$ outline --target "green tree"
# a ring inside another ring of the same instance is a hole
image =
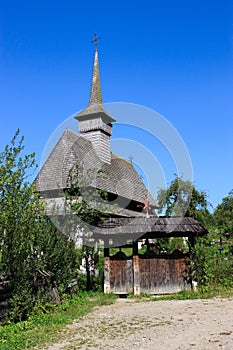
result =
[[[0,154],[0,240],[1,244],[0,249],[0,273],[8,275],[11,281],[11,289],[12,293],[11,304],[11,309],[12,319],[16,320],[25,319],[34,306],[38,301],[42,303],[49,300],[55,279],[60,285],[67,282],[74,273],[76,257],[74,245],[54,227],[45,215],[44,206],[34,186],[28,180],[28,178],[36,168],[35,157],[34,153],[28,155],[24,153],[24,138],[20,136],[19,129],[11,141]]]
[[[18,317],[24,317],[27,312],[27,305],[31,304],[31,297],[24,301],[20,295],[32,295],[32,285],[28,277],[33,265],[32,261],[34,253],[32,244],[35,231],[39,223],[39,214],[42,208],[39,197],[35,192],[33,187],[26,180],[29,173],[35,165],[34,153],[23,156],[24,144],[23,146],[24,137],[19,138],[19,129],[11,142],[0,155],[0,223],[1,251],[1,271],[10,276],[12,288],[12,295],[17,305],[18,311],[22,308],[22,314]]]
[[[210,234],[206,236],[197,239],[195,246],[193,250],[192,262],[191,263],[193,274],[194,279],[196,279],[198,283],[198,287],[200,291],[204,291],[219,288],[233,288],[232,272],[233,266],[232,258],[226,250],[220,251],[219,249],[219,245],[214,242]]]
[[[36,251],[37,257],[35,261],[37,265],[37,270],[39,267],[45,271],[50,272],[52,276],[51,281],[53,286],[55,281],[61,294],[65,291],[66,287],[77,274],[78,263],[77,258],[77,250],[73,241],[67,236],[56,228],[49,218],[48,219],[45,215],[40,218],[40,230],[35,234],[34,241],[34,250]]]
[[[108,195],[106,191],[95,187],[96,181],[98,179],[105,179],[108,174],[101,169],[90,168],[85,169],[83,165],[75,164],[75,166],[70,169],[65,192],[65,203],[66,207],[71,208],[72,214],[66,216],[66,225],[67,229],[73,237],[80,232],[83,243],[81,250],[81,257],[84,258],[86,271],[85,282],[85,287],[87,291],[102,288],[102,267],[100,263],[102,261],[98,253],[98,243],[92,235],[92,227],[94,227],[112,213],[116,212],[118,208],[117,205],[110,205],[108,201]],[[99,263],[99,269],[101,272],[99,278],[95,278],[91,273]],[[83,278],[80,278],[81,283],[83,289]],[[97,286],[96,280],[101,286]]]
[[[196,239],[195,246],[191,249],[192,255],[191,263],[192,278],[197,279],[199,290],[207,290],[212,288],[223,287],[227,288],[232,287],[232,259],[229,254],[229,249],[226,248],[225,236],[222,236],[223,247],[220,247],[219,233],[232,233],[232,225],[233,191],[230,192],[228,197],[223,198],[222,203],[218,205],[212,216],[208,209],[208,203],[205,191],[198,191],[190,181],[185,181],[177,176],[175,178],[171,183],[167,190],[161,189],[158,194],[158,202],[161,207],[160,212],[164,212],[168,216],[189,216],[194,218],[200,222],[209,230],[209,234],[204,237],[200,237]],[[181,243],[177,238],[171,238],[167,244],[167,251],[179,247]],[[219,248],[224,248],[221,251]]]
[[[196,189],[192,182],[188,180],[184,180],[176,175],[172,181],[168,189],[160,189],[158,192],[157,201],[160,207],[161,208],[159,212],[163,213],[167,216],[187,216],[192,217],[196,219],[206,226],[210,225],[212,221],[212,217],[208,209],[207,195],[205,191],[200,191]]]
[[[162,213],[166,216],[183,216],[192,217],[202,223],[206,228],[210,228],[212,224],[212,216],[208,210],[208,206],[207,195],[205,191],[200,191],[196,189],[192,182],[188,180],[184,180],[176,175],[175,177],[171,182],[167,189],[161,189],[158,191],[157,200],[158,204],[160,207],[159,213]],[[157,240],[157,244],[159,251],[162,244],[164,250],[171,252],[175,249],[181,249],[186,252],[187,246],[183,239],[177,238],[165,238]]]
[[[84,245],[83,244],[79,251],[80,265],[84,260],[85,271],[86,269],[86,274],[80,275],[78,279],[79,290],[91,291],[89,290],[96,291],[103,291],[104,265],[104,259],[103,252],[100,252],[102,249],[95,247]],[[95,273],[98,271],[98,274]]]
[[[222,199],[222,203],[219,204],[214,211],[214,216],[213,214],[214,219],[214,223],[219,232],[224,233],[232,233],[233,235],[233,190],[231,190],[228,195]]]
[[[104,190],[96,188],[95,185],[98,179],[103,179],[107,177],[107,173],[101,169],[89,168],[85,169],[84,165],[76,164],[70,169],[67,180],[66,189],[64,192],[66,202],[66,206],[71,209],[76,216],[76,220],[74,220],[76,226],[78,220],[80,224],[80,227],[84,230],[88,230],[89,225],[94,226],[98,224],[104,217],[108,217],[110,213],[114,213],[118,210],[116,205],[110,205],[108,202],[108,193]],[[72,220],[68,223],[72,224]]]

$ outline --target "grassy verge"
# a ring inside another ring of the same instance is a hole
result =
[[[38,313],[33,315],[26,321],[20,322],[16,324],[9,324],[4,326],[0,326],[0,349],[5,350],[30,349],[36,346],[39,346],[48,341],[51,342],[57,340],[60,330],[66,325],[70,323],[75,319],[81,318],[93,310],[94,307],[113,303],[116,297],[112,294],[92,293],[93,294],[84,293],[72,299],[65,301],[61,306],[51,308],[48,313]]]
[[[209,299],[217,297],[226,298],[233,298],[233,289],[226,289],[219,287],[215,287],[217,288],[213,288],[206,290],[208,291],[183,291],[171,294],[157,295],[142,294],[139,296],[135,296],[132,294],[129,295],[128,298],[132,298],[136,300],[137,301],[142,301],[149,300],[147,301],[168,300],[177,300],[198,299]]]
[[[114,302],[116,298],[116,296],[112,294],[94,293],[82,293],[73,299],[65,301],[63,304],[57,307],[48,305],[43,314],[41,311],[34,314],[26,321],[15,324],[9,324],[4,326],[0,326],[0,350],[18,350],[31,349],[38,346],[42,349],[43,344],[47,342],[52,343],[60,340],[62,336],[60,330],[70,323],[75,319],[81,318],[93,310],[93,308],[97,306],[108,305]],[[165,295],[151,295],[143,294],[137,297],[129,294],[128,298],[132,298],[136,301],[176,300],[195,299],[206,299],[216,297],[220,297],[233,298],[233,289],[216,288],[204,292],[184,291],[177,293]]]

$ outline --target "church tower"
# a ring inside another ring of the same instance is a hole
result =
[[[91,88],[89,105],[85,109],[75,116],[79,123],[78,123],[80,135],[92,142],[95,151],[100,159],[104,162],[110,164],[111,162],[110,139],[112,132],[112,123],[117,121],[109,115],[104,109],[102,105],[102,95],[100,81],[100,77],[98,55],[98,50],[97,43],[98,39],[95,34],[94,42],[96,46],[95,48],[94,63]]]

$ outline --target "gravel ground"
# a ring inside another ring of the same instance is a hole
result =
[[[112,305],[97,308],[90,314],[79,320],[74,322],[63,330],[62,335],[63,340],[52,345],[43,347],[43,349],[54,350],[62,349],[103,350],[180,350],[214,350],[216,349],[233,350],[233,299],[223,299],[171,301],[137,301],[129,299],[118,299],[116,303]]]

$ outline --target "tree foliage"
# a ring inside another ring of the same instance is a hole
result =
[[[232,272],[233,274],[233,257],[225,247],[221,251],[218,242],[213,241],[211,234],[197,239],[195,246],[193,250],[192,260],[191,264],[194,278],[198,283],[198,287],[200,291],[207,291],[212,289],[221,288],[233,288]]]
[[[12,319],[16,320],[25,319],[37,302],[42,303],[48,301],[51,297],[51,292],[56,282],[60,289],[73,277],[76,266],[75,248],[73,243],[56,229],[45,215],[44,207],[39,195],[32,184],[28,180],[28,176],[34,171],[36,166],[34,153],[27,155],[24,151],[24,139],[18,130],[11,141],[0,154],[0,240],[1,244],[0,249],[0,274],[9,276],[11,283],[11,311]]]
[[[191,181],[187,180],[183,180],[182,178],[175,175],[175,178],[171,182],[167,189],[160,189],[158,192],[157,201],[160,207],[159,213],[168,216],[183,216],[192,217],[202,223],[206,228],[210,227],[212,221],[212,217],[208,209],[208,204],[206,192],[197,190]],[[182,251],[187,251],[187,245],[183,239],[177,238],[161,238],[163,239],[158,239],[156,245],[159,251],[164,250],[171,252],[175,249],[182,249]]]
[[[104,258],[103,249],[90,246],[82,245],[82,247],[78,249],[80,262],[80,266],[84,261],[84,265],[86,272],[85,274],[79,275],[78,282],[78,286],[80,291],[102,291],[104,282]]]
[[[86,229],[85,223],[94,226],[98,224],[103,218],[109,215],[117,210],[117,207],[114,205],[110,205],[108,201],[108,195],[107,191],[100,189],[96,188],[96,184],[97,180],[106,178],[107,174],[104,170],[100,169],[90,168],[86,169],[82,164],[76,164],[70,169],[67,180],[66,189],[64,192],[65,196],[66,204],[78,218],[83,229]]]
[[[196,189],[192,182],[188,180],[184,180],[176,175],[172,181],[168,189],[160,189],[158,192],[157,200],[160,207],[160,213],[163,213],[167,216],[187,216],[192,217],[196,219],[202,223],[207,226],[211,221],[211,216],[208,210],[208,206],[207,195],[205,191],[200,191]]]
[[[214,224],[218,229],[221,233],[226,233],[233,234],[233,190],[231,190],[227,196],[223,198],[221,203],[217,206],[214,212]]]
[[[66,217],[66,231],[67,229],[75,240],[79,235],[82,240],[81,255],[85,262],[86,275],[81,277],[80,278],[80,289],[93,290],[102,289],[103,269],[100,263],[101,260],[98,253],[98,242],[92,234],[92,229],[105,218],[117,211],[117,205],[111,205],[108,201],[108,193],[104,190],[96,188],[96,184],[97,180],[107,178],[107,173],[101,169],[90,168],[86,169],[82,164],[76,164],[70,169],[67,181],[65,193],[65,205],[71,209],[72,214]],[[92,273],[98,265],[100,274],[97,279]]]

